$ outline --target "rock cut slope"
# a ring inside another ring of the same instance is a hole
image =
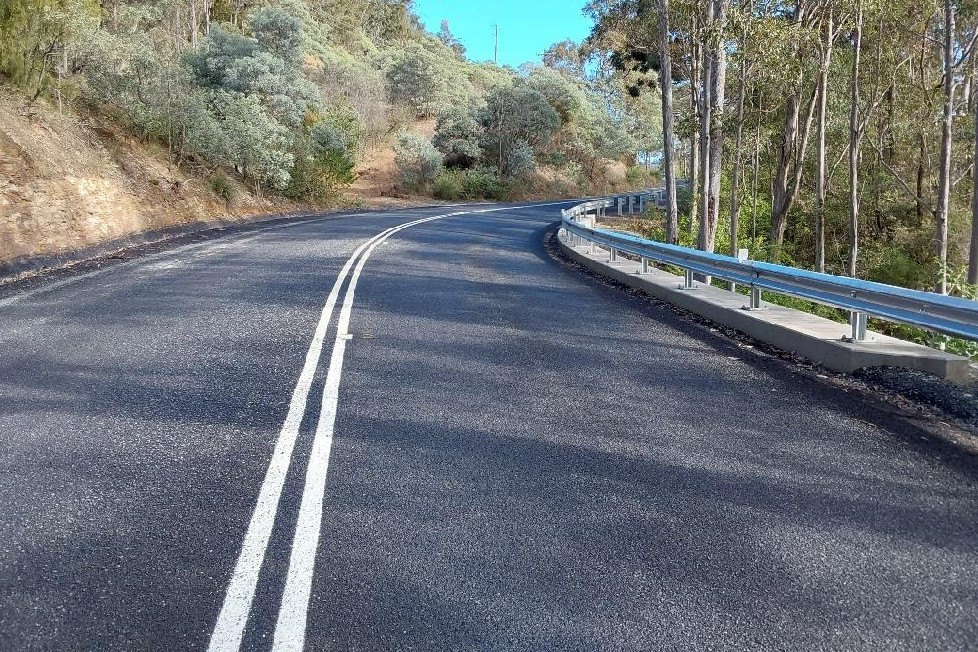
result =
[[[231,180],[235,198],[230,206],[210,190],[208,180],[169,163],[165,149],[102,127],[69,112],[62,113],[40,104],[31,105],[0,89],[0,277],[16,270],[26,260],[39,257],[70,258],[71,253],[141,234],[202,221],[233,220],[260,213],[282,212],[295,206],[282,200],[256,198]]]

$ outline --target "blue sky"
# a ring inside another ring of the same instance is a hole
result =
[[[474,61],[493,60],[494,23],[499,25],[499,63],[516,67],[527,61],[539,62],[541,54],[553,43],[569,38],[579,42],[589,34],[592,22],[580,12],[587,0],[415,0],[415,8],[428,30],[437,34],[442,18],[449,21],[451,32],[467,47],[467,57]]]

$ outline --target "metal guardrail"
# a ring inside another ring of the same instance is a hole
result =
[[[916,326],[951,336],[978,341],[978,302],[961,298],[795,268],[712,253],[654,241],[587,225],[589,214],[605,215],[608,208],[617,207],[620,215],[625,209],[640,208],[643,213],[648,200],[661,205],[663,190],[649,192],[586,202],[562,212],[564,230],[576,238],[579,244],[588,243],[608,249],[614,261],[620,252],[637,256],[643,261],[643,271],[647,272],[650,260],[685,269],[685,288],[693,289],[693,274],[715,277],[751,288],[751,304],[744,309],[761,309],[761,289],[812,301],[849,311],[853,340],[865,340],[867,319],[872,316],[894,322]]]

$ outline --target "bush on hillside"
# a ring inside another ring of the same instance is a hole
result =
[[[480,140],[483,134],[483,130],[470,111],[454,108],[439,116],[433,143],[436,148],[443,154],[445,165],[451,168],[459,168],[466,169],[474,167],[481,157]]]
[[[399,170],[401,183],[406,187],[415,190],[421,190],[429,186],[436,178],[443,168],[444,157],[426,138],[413,134],[406,133],[401,135],[395,148],[395,162]]]
[[[500,88],[492,92],[487,99],[487,104],[479,113],[479,120],[484,130],[481,142],[482,161],[495,164],[504,176],[523,176],[535,155],[544,152],[560,125],[560,116],[541,93],[522,84],[509,88]]]
[[[451,169],[442,171],[434,181],[433,194],[437,198],[451,201],[485,199],[500,200],[505,199],[508,194],[508,189],[494,169],[479,168],[467,170]]]
[[[388,92],[393,100],[410,106],[415,110],[417,117],[429,118],[455,107],[467,107],[472,104],[475,93],[465,73],[465,63],[436,39],[432,38],[423,43],[410,43],[402,50],[392,53],[387,69]]]

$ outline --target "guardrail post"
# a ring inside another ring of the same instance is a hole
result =
[[[613,246],[610,250],[610,262],[616,262],[618,253],[616,249]]]
[[[753,310],[757,310],[761,308],[761,288],[753,286],[751,287],[750,304],[749,309]]]
[[[867,333],[868,317],[867,313],[855,311],[850,311],[851,337],[853,341],[865,341],[867,338]]]
[[[683,289],[695,289],[694,280],[694,272],[690,269],[685,269],[685,281]]]
[[[620,217],[623,216],[623,199],[619,196],[616,200],[618,214]]]
[[[648,274],[649,272],[649,259],[643,257],[642,260],[642,273],[644,274]]]

